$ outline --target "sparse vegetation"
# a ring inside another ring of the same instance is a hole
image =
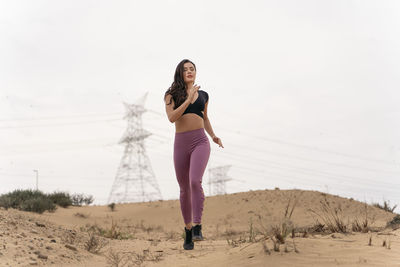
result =
[[[336,232],[347,233],[348,231],[346,223],[345,224],[342,212],[342,209],[340,205],[333,207],[325,195],[323,200],[320,201],[321,206],[321,210],[320,212],[310,209],[310,211],[322,220],[326,229],[332,233]]]
[[[251,217],[250,219],[249,226],[249,242],[255,242],[256,231],[255,230],[253,226],[253,222]]]
[[[134,266],[141,266],[147,261],[151,261],[156,262],[161,261],[163,256],[162,251],[157,251],[154,253],[152,252],[148,249],[144,249],[142,253],[133,252],[129,253],[117,252],[115,251],[111,248],[105,256],[107,260],[108,264],[109,264],[113,267]]]
[[[226,239],[229,246],[233,247],[237,247],[241,244],[246,243],[246,239],[241,236],[237,239],[233,238],[232,236],[228,236]]]
[[[148,233],[154,231],[162,231],[163,229],[164,228],[160,225],[156,226],[150,225],[147,226],[145,225],[143,220],[141,220],[140,223],[136,224],[134,227],[137,229],[141,229],[141,230],[146,232]]]
[[[264,253],[270,255],[272,251],[268,248],[267,241],[268,240],[272,243],[273,251],[280,252],[280,245],[284,244],[284,252],[290,252],[289,246],[292,244],[286,242],[287,237],[290,235],[294,238],[295,237],[294,232],[295,231],[293,222],[291,220],[294,210],[298,202],[298,198],[292,198],[290,197],[284,211],[283,217],[281,223],[267,227],[265,225],[263,218],[260,214],[255,214],[259,220],[259,227],[254,227],[253,221],[252,217],[249,222],[249,230],[245,232],[238,232],[232,229],[228,229],[221,235],[226,236],[227,244],[232,247],[236,247],[240,246],[245,243],[251,243],[246,246],[252,245],[250,244],[255,243],[261,243]],[[293,251],[298,252],[295,244],[293,239]],[[240,235],[238,238],[234,238],[236,236]]]
[[[385,200],[384,201],[382,205],[378,203],[374,203],[373,206],[374,206],[381,209],[385,210],[385,211],[393,213],[394,211],[397,207],[397,205],[395,205],[392,207],[390,206],[390,202]]]
[[[366,233],[373,230],[372,226],[375,220],[375,217],[370,215],[368,209],[370,208],[368,204],[364,202],[364,207],[363,212],[361,215],[361,220],[358,216],[352,220],[348,219],[346,224],[343,214],[343,211],[340,205],[333,206],[329,201],[325,195],[323,200],[321,202],[321,207],[320,211],[310,210],[313,214],[317,215],[318,218],[315,225],[305,230],[310,233],[348,233],[349,231]],[[322,219],[320,220],[324,223],[320,223],[318,219]]]
[[[82,218],[87,218],[90,216],[87,214],[78,212],[74,214],[74,216]]]
[[[169,240],[177,240],[179,237],[179,233],[178,233],[174,231],[170,231],[166,232],[166,238],[167,242]]]
[[[66,244],[73,244],[78,243],[79,238],[76,231],[74,230],[69,230],[65,232],[64,232],[62,236],[61,237],[62,242]]]
[[[113,267],[121,267],[126,266],[127,262],[128,263],[126,259],[126,255],[121,254],[123,253],[117,252],[115,251],[111,248],[105,256],[107,260],[107,263],[111,265]]]
[[[68,194],[70,193],[62,192],[55,192],[53,193],[48,195],[48,197],[53,203],[62,207],[65,208],[72,205],[72,200],[70,195]]]
[[[86,242],[84,244],[85,249],[90,252],[96,254],[98,254],[102,248],[106,246],[109,243],[104,239],[99,237],[96,233],[92,232],[88,232],[88,238]]]
[[[91,195],[87,195],[81,194],[76,193],[78,194],[73,194],[71,197],[72,205],[77,206],[82,206],[82,204],[89,205],[93,203],[94,199],[95,198]]]
[[[134,252],[132,253],[133,257],[133,263],[140,266],[145,261],[150,261],[157,262],[161,260],[163,255],[161,254],[163,253],[153,253],[148,249],[144,250],[143,249],[143,253],[138,253]]]
[[[397,216],[393,217],[393,219],[387,223],[387,227],[392,227],[390,228],[396,229],[400,228],[400,215],[395,215]]]
[[[263,235],[265,239],[270,238],[274,244],[274,251],[279,251],[279,244],[285,244],[286,239],[294,230],[294,226],[291,220],[294,210],[299,200],[296,197],[295,199],[289,198],[288,204],[286,205],[283,217],[280,224],[273,225],[269,228],[265,227],[259,214],[259,221],[261,229],[260,233]],[[295,236],[292,234],[293,238]]]
[[[374,222],[375,218],[370,218],[369,214],[368,213],[368,207],[367,203],[364,203],[364,215],[362,220],[360,222],[356,217],[352,223],[352,231],[357,232],[361,232],[366,233],[370,231],[371,230],[371,226]]]
[[[61,192],[57,192],[46,194],[38,190],[22,190],[18,189],[8,193],[0,196],[0,206],[6,209],[11,208],[17,209],[25,211],[30,211],[39,213],[43,213],[45,211],[52,211],[56,210],[57,205],[65,208],[71,205],[74,205],[74,195],[70,197],[69,193]],[[94,197],[90,196],[86,198],[87,203],[92,202]]]
[[[100,236],[112,239],[120,239],[118,240],[128,239],[132,238],[132,235],[128,233],[122,232],[118,224],[112,220],[110,229],[105,229],[95,224],[93,225],[87,225],[86,227],[82,227],[80,231],[92,232]]]
[[[30,211],[40,213],[42,213],[47,210],[50,211],[55,211],[56,207],[55,203],[45,194],[40,191],[32,190],[14,190],[14,191],[0,196],[0,205],[6,209],[11,208],[17,209],[25,211]]]
[[[116,204],[114,203],[110,203],[108,206],[111,211],[114,212],[115,210]]]

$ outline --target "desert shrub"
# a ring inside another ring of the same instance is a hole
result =
[[[47,195],[37,190],[22,190],[18,189],[8,193],[0,196],[0,205],[7,209],[12,208],[21,210],[26,211],[31,211],[35,212],[42,213],[46,210],[53,211],[57,208],[52,201],[45,196]]]
[[[92,232],[88,232],[88,238],[84,244],[85,249],[90,252],[96,254],[100,253],[101,249],[107,245],[108,243],[109,242],[104,239],[99,237],[96,233]]]
[[[81,205],[82,203],[89,204],[93,202],[93,196],[86,196],[82,194],[76,194],[71,197],[69,193],[61,192],[55,192],[50,194],[46,194],[38,190],[33,190],[29,189],[25,190],[18,189],[11,192],[1,195],[0,196],[0,206],[6,209],[11,208],[17,209],[25,211],[31,211],[35,212],[42,213],[47,210],[50,211],[54,211],[56,208],[56,204],[64,208],[77,203]]]
[[[397,216],[393,217],[393,219],[387,223],[388,228],[389,227],[392,227],[398,229],[396,228],[400,227],[400,215],[395,215]]]
[[[122,232],[120,227],[117,223],[112,220],[110,228],[103,228],[99,226],[96,224],[92,225],[88,225],[85,227],[81,228],[81,231],[91,232],[103,237],[113,239],[120,239],[118,240],[128,239],[132,238],[132,235],[128,233],[124,232]]]
[[[53,192],[55,193],[48,194],[48,197],[53,203],[62,207],[65,208],[72,205],[72,201],[70,196],[69,193],[63,192]]]
[[[20,210],[27,211],[37,212],[38,213],[42,213],[47,210],[49,211],[53,211],[56,209],[56,205],[49,199],[44,197],[37,197],[29,199],[28,199],[21,203],[20,208]]]
[[[340,205],[336,206],[332,206],[330,202],[328,200],[326,196],[324,196],[324,199],[320,201],[321,206],[320,207],[320,211],[316,211],[311,209],[308,211],[310,211],[319,217],[324,224],[327,230],[333,233],[335,232],[346,233],[348,232],[347,224],[344,221],[343,211]]]
[[[392,213],[394,212],[394,211],[397,207],[397,205],[395,205],[392,207],[390,207],[390,202],[385,200],[384,199],[383,205],[382,205],[378,203],[375,203],[372,205],[376,207]]]
[[[45,198],[45,194],[40,191],[32,190],[22,190],[18,189],[9,193],[1,195],[0,198],[2,199],[1,203],[3,203],[7,204],[7,208],[9,208],[20,209],[20,205],[24,202],[29,199],[41,197]]]
[[[363,218],[361,219],[355,218],[352,223],[352,231],[357,232],[361,232],[365,233],[369,232],[372,228],[371,227],[374,222],[375,218],[374,216],[370,216],[368,212],[368,207],[367,203],[364,203],[364,209]]]
[[[74,216],[82,218],[87,218],[90,216],[87,214],[78,212],[74,214]]]
[[[108,206],[112,212],[116,210],[115,209],[116,204],[114,203],[110,203]]]
[[[7,210],[8,208],[12,208],[12,198],[9,196],[4,195],[0,196],[0,207],[2,207],[6,209]]]
[[[107,262],[110,266],[115,267],[124,266],[128,263],[128,259],[126,259],[126,255],[123,254],[119,251],[114,251],[111,247],[108,252],[105,256],[107,260]],[[140,266],[139,264],[135,264],[135,265]]]
[[[89,204],[93,203],[94,199],[92,195],[88,195],[80,194],[76,193],[78,194],[73,194],[71,198],[72,200],[72,205],[77,206],[82,206],[82,204],[91,205]]]

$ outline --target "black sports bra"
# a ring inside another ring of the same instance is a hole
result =
[[[208,93],[202,90],[198,90],[198,96],[196,100],[192,105],[191,102],[182,115],[186,114],[187,113],[194,113],[198,115],[204,119],[202,111],[204,111],[205,105],[205,104],[208,100]]]

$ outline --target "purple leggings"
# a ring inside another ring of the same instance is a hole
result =
[[[183,219],[185,224],[192,222],[192,211],[193,213],[193,222],[200,224],[202,215],[204,199],[205,199],[202,184],[202,179],[210,154],[210,144],[203,127],[199,129],[175,133],[174,148],[174,155],[173,153],[175,172],[180,188],[180,202]]]

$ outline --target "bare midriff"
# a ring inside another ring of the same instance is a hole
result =
[[[204,128],[204,120],[199,115],[192,113],[187,113],[183,115],[182,115],[175,123],[176,132],[184,132],[201,128]]]

